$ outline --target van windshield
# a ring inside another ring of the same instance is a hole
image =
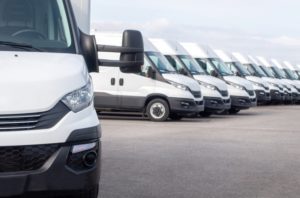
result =
[[[159,71],[159,72],[163,74],[166,73],[177,73],[176,71],[168,61],[161,53],[155,52],[145,52],[146,55],[151,61],[154,65]]]
[[[185,55],[179,55],[178,57],[186,67],[192,75],[206,75],[206,73],[202,68],[192,57]]]
[[[266,73],[267,76],[272,78],[276,78],[273,70],[272,69],[265,66],[260,66],[262,70]]]
[[[282,70],[277,67],[272,67],[273,70],[277,78],[283,79],[287,79],[286,73],[282,71]]]
[[[235,72],[236,71],[240,73],[240,75],[245,76],[251,76],[250,72],[239,62],[229,62],[231,63],[227,63],[227,64],[231,70],[231,71]]]
[[[221,76],[231,76],[235,75],[233,73],[227,65],[220,60],[222,59],[214,58],[210,58],[212,59],[208,59],[210,63],[214,66],[217,71],[218,69],[218,74],[219,72]]]
[[[294,80],[298,80],[298,76],[297,76],[296,72],[286,68],[285,70],[284,68],[284,70],[287,75],[289,79]]]
[[[0,0],[0,50],[11,51],[31,51],[39,49],[39,51],[56,52],[74,52],[75,50],[68,16],[66,11],[65,0]]]
[[[258,66],[254,64],[249,64],[249,66],[253,68],[258,75],[256,76],[263,77],[267,77],[266,73]]]

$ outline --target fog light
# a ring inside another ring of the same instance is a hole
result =
[[[97,144],[95,141],[94,143],[90,143],[86,144],[78,145],[73,146],[72,150],[72,154],[80,153],[81,152],[90,150],[96,147],[97,145]]]
[[[83,156],[83,161],[85,166],[90,167],[92,167],[96,164],[98,155],[96,152],[92,151],[93,152],[89,152]]]

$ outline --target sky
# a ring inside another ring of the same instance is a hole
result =
[[[231,52],[240,52],[257,56],[264,56],[268,58],[274,58],[281,61],[286,60],[296,64],[300,64],[300,0],[92,0],[92,27],[98,31],[116,31],[120,32],[125,29],[139,29],[146,37],[157,38],[163,38],[185,42],[195,42],[208,45],[215,49],[221,49]]]

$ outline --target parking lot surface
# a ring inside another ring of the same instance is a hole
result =
[[[299,198],[300,192],[300,106],[272,106],[268,107],[259,107],[246,111],[234,116],[216,116],[206,119],[187,119],[177,122],[154,123],[141,118],[109,117],[101,118],[103,129],[103,163],[101,181],[100,198],[231,198]]]

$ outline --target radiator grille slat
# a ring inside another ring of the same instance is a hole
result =
[[[25,114],[15,115],[0,115],[0,132],[7,131],[33,130],[50,128],[56,125],[66,114],[70,112],[70,110],[61,102],[59,102],[54,108],[46,112],[38,113]]]

